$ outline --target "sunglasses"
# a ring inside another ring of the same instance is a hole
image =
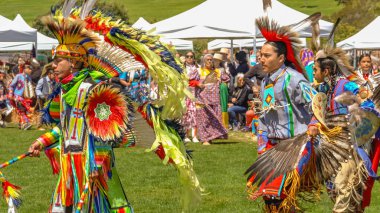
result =
[[[192,55],[186,55],[186,58],[194,58],[194,56]]]

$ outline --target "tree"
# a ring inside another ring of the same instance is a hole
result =
[[[331,21],[335,21],[339,16],[342,20],[340,26],[339,25],[337,31],[335,34],[336,41],[340,41],[355,34],[372,21],[380,14],[380,6],[377,0],[335,0],[339,3],[344,4],[344,7],[338,12],[333,14],[330,19]]]
[[[130,23],[129,22],[128,14],[126,6],[118,1],[102,0],[104,1],[98,1],[95,5],[95,9],[97,8],[101,8],[101,12],[112,15],[115,19],[120,19],[126,22],[126,23]],[[50,12],[47,12],[42,15],[39,16],[33,21],[32,26],[40,32],[48,36],[53,37],[52,33],[47,29],[41,21],[42,17],[50,14]],[[56,7],[61,8],[64,2],[64,0],[60,0],[56,6]],[[78,2],[77,5],[81,5],[83,1],[84,0]]]

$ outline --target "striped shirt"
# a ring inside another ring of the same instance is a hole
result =
[[[270,84],[274,84],[274,89],[275,107],[266,111],[260,116],[258,130],[266,131],[269,139],[275,140],[276,139],[287,139],[293,137],[306,131],[312,115],[311,108],[312,95],[317,93],[316,92],[302,74],[291,68],[283,65],[281,68],[272,74],[265,77],[261,86],[261,97],[263,97],[263,101],[265,101],[264,92],[266,86]]]

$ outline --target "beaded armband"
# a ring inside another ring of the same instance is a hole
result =
[[[35,140],[42,144],[43,148],[44,147],[50,146],[50,145],[55,143],[59,140],[60,130],[58,127],[54,127],[51,131],[44,134]]]

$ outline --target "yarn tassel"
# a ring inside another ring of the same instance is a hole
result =
[[[301,179],[297,170],[293,170],[287,174],[287,178],[286,178],[283,190],[283,192],[286,196],[286,198],[284,199],[279,207],[279,212],[288,212],[292,209],[294,208],[298,210],[300,210],[300,209],[297,204],[297,194],[300,188],[301,183]]]
[[[49,160],[52,168],[53,172],[54,175],[59,173],[60,169],[60,149],[57,143],[45,148],[45,154]]]

